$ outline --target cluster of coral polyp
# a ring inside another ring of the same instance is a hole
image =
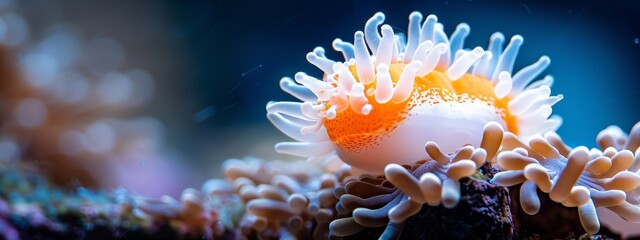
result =
[[[337,200],[334,196],[334,188],[338,187],[347,175],[325,173],[304,162],[287,163],[283,162],[267,162],[255,159],[242,160],[229,160],[225,162],[225,176],[230,185],[226,187],[224,182],[218,182],[216,189],[233,189],[246,206],[246,210],[239,222],[240,231],[245,236],[250,236],[255,231],[260,238],[288,237],[324,239],[328,237],[328,225],[336,214],[335,207]]]
[[[502,171],[496,174],[492,181],[502,186],[512,186],[520,184],[519,199],[523,210],[529,215],[537,214],[541,207],[537,189],[544,193],[549,195],[550,199],[567,207],[577,207],[580,220],[585,230],[590,233],[597,233],[600,226],[596,207],[608,208],[629,222],[640,222],[640,207],[638,206],[640,198],[640,176],[637,172],[640,168],[640,123],[635,125],[628,137],[617,127],[610,127],[602,131],[597,137],[597,141],[601,149],[588,149],[582,146],[572,149],[566,146],[559,136],[552,132],[546,133],[544,137],[537,137],[530,139],[527,144],[511,133],[507,133],[503,142],[503,150],[497,157],[498,166]]]
[[[597,140],[602,149],[568,148],[554,132],[561,124],[561,118],[552,115],[552,106],[562,99],[562,95],[551,96],[552,77],[536,78],[550,63],[549,57],[543,56],[536,62],[518,71],[513,71],[514,62],[524,38],[515,35],[504,48],[505,38],[501,33],[492,34],[487,51],[480,47],[465,50],[464,41],[470,30],[468,25],[461,23],[449,37],[435,15],[425,17],[415,11],[409,17],[408,34],[395,33],[390,25],[382,25],[385,15],[379,12],[366,22],[364,31],[355,32],[353,44],[336,38],[332,47],[343,54],[345,61],[335,61],[326,57],[324,48],[318,47],[307,55],[307,60],[324,72],[320,79],[300,72],[293,78],[283,78],[280,83],[281,88],[302,102],[271,102],[267,104],[268,118],[277,128],[297,142],[277,143],[276,151],[306,158],[311,162],[324,162],[328,173],[343,173],[348,170],[351,176],[339,181],[334,195],[339,200],[329,229],[332,236],[350,236],[372,228],[387,227],[380,234],[381,238],[412,237],[404,234],[403,225],[433,216],[433,209],[463,209],[472,206],[468,201],[478,195],[504,205],[498,206],[487,204],[477,208],[488,216],[511,216],[510,210],[499,210],[514,202],[498,200],[499,191],[480,192],[478,184],[507,191],[507,187],[520,188],[519,201],[526,214],[535,215],[541,208],[538,190],[568,208],[576,207],[584,230],[591,235],[600,230],[597,207],[606,207],[630,222],[640,222],[639,192],[640,125],[636,125],[628,136],[618,128],[610,127],[601,133]],[[282,199],[271,201],[272,210],[282,214],[281,225],[291,222],[292,206]],[[477,231],[468,222],[456,228],[455,235],[437,235],[444,238],[459,238],[487,232]],[[421,224],[433,226],[448,220],[455,212],[439,212],[442,216],[437,221]],[[446,232],[446,228],[436,230],[428,226],[423,234]],[[484,231],[502,232],[506,236],[515,233],[486,227]],[[252,185],[240,192],[253,193],[259,189]],[[248,210],[257,213],[248,202]]]

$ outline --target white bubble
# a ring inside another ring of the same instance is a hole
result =
[[[49,31],[48,35],[36,46],[36,51],[42,54],[50,55],[54,59],[61,70],[70,68],[75,65],[79,58],[82,50],[82,43],[80,39],[80,31],[73,25],[65,23],[54,25]]]
[[[87,140],[85,135],[81,132],[76,130],[70,130],[63,133],[60,137],[58,141],[58,147],[61,152],[66,155],[72,156],[76,156],[83,153],[85,151],[86,147]]]
[[[43,54],[38,52],[33,52],[25,56],[23,60],[23,64],[26,77],[28,82],[32,85],[38,87],[46,87],[52,84],[60,70],[58,63],[53,57],[47,54]]]
[[[111,72],[104,76],[100,81],[98,88],[99,97],[103,102],[112,104],[117,103],[122,103],[126,101],[130,96],[132,92],[132,86],[131,82],[127,76],[121,73]]]
[[[114,148],[116,135],[112,127],[104,122],[98,122],[89,126],[85,131],[87,138],[89,142],[89,148],[93,151],[99,153],[105,153],[112,150]]]
[[[20,149],[16,142],[12,140],[8,140],[6,139],[4,140],[0,140],[0,162],[6,162],[10,161],[15,160],[19,157],[20,151]]]
[[[31,127],[31,128],[40,126],[46,121],[47,115],[47,111],[46,107],[40,100],[34,99],[26,99],[19,102],[15,110],[15,119],[18,124],[24,127]]]

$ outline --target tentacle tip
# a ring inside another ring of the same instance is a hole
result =
[[[503,80],[501,79],[505,79],[505,80],[510,78],[511,76],[511,74],[507,71],[501,71],[498,76],[499,78],[499,79]]]
[[[543,62],[547,64],[549,64],[551,60],[549,59],[551,58],[546,55],[544,55],[540,57],[540,61]]]
[[[458,202],[457,200],[449,199],[443,199],[442,204],[445,208],[451,209],[455,207],[456,205],[457,207]]]
[[[294,75],[294,79],[297,81],[295,82],[299,82],[302,78],[305,78],[303,77],[307,75],[303,72],[298,72]]]
[[[535,209],[524,209],[523,207],[523,211],[527,214],[533,216],[531,215],[535,215],[539,212],[539,208]]]
[[[472,51],[473,54],[481,56],[484,55],[485,52],[483,48],[478,46],[479,47],[475,47]]]
[[[493,41],[500,39],[500,40],[504,40],[505,38],[504,34],[500,32],[496,32],[491,35],[490,40],[495,40]]]
[[[504,130],[503,126],[499,123],[494,121],[489,121],[491,122],[486,123],[484,127],[484,131],[497,131],[504,132]]]
[[[425,143],[425,148],[438,148],[438,146],[435,142],[431,141],[429,141]]]
[[[366,105],[362,107],[361,112],[365,115],[369,115],[373,109],[372,105],[370,104],[366,104]]]
[[[388,175],[388,173],[400,171],[398,170],[405,170],[401,165],[393,163],[386,165],[384,171],[385,175]]]
[[[306,54],[306,58],[309,62],[310,61],[317,59],[318,57],[315,52],[310,52]]]
[[[468,33],[470,30],[470,26],[466,23],[462,22],[457,25],[456,30],[463,30]]]
[[[283,152],[282,149],[282,143],[276,143],[274,146],[274,150],[278,153],[282,154],[286,152]]]
[[[418,11],[413,11],[409,16],[409,20],[414,21],[420,21],[423,17],[423,15]]]
[[[522,36],[520,35],[515,35],[511,38],[511,42],[518,44],[522,44],[524,40]]]
[[[289,77],[282,77],[280,80],[280,85],[286,84],[291,82],[293,80]]]
[[[588,153],[589,151],[589,149],[585,146],[579,146],[575,148],[571,151],[577,153],[579,152],[582,153]]]
[[[275,105],[276,101],[268,101],[265,106],[266,110],[269,111],[273,105],[274,103]]]
[[[386,63],[382,63],[380,64],[375,68],[377,68],[377,72],[381,72],[382,71],[386,72],[389,71],[389,67]]]

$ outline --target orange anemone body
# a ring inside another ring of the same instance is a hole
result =
[[[467,74],[454,81],[450,80],[444,72],[435,70],[425,76],[416,76],[411,97],[400,103],[387,102],[382,104],[377,102],[372,94],[367,94],[368,102],[374,107],[368,115],[360,114],[349,108],[337,114],[334,119],[324,119],[324,125],[331,141],[338,146],[339,153],[346,154],[354,154],[374,148],[390,133],[399,126],[412,114],[411,110],[419,106],[456,103],[475,102],[480,101],[490,107],[503,122],[507,130],[516,134],[518,130],[515,117],[510,114],[508,108],[509,97],[498,99],[494,93],[494,84],[488,80],[478,76]],[[390,64],[390,73],[394,84],[397,82],[405,66],[404,62]],[[365,93],[370,89],[375,89],[375,82],[365,87]],[[356,76],[355,67],[351,65],[350,70]],[[414,134],[430,134],[417,132]]]

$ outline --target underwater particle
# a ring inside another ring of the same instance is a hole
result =
[[[608,127],[599,133],[596,139],[601,149],[588,149],[584,147],[569,148],[555,132],[547,132],[544,137],[533,137],[526,143],[511,133],[506,133],[502,146],[503,150],[497,157],[497,164],[503,170],[494,176],[492,182],[502,186],[510,187],[520,184],[519,198],[522,210],[529,215],[537,214],[541,207],[540,201],[537,190],[548,194],[551,200],[567,207],[577,207],[578,214],[582,225],[585,231],[591,234],[597,233],[601,229],[597,211],[598,207],[608,208],[626,220],[632,222],[640,222],[640,176],[637,172],[640,168],[640,122],[632,128],[629,136],[616,126]]]
[[[285,142],[276,144],[275,151],[307,158],[312,162],[334,162],[338,159],[351,166],[355,173],[382,173],[388,163],[411,164],[426,159],[423,152],[424,142],[435,142],[446,153],[466,144],[478,147],[484,124],[497,121],[503,128],[524,138],[559,127],[561,121],[559,117],[550,117],[553,105],[562,99],[562,95],[551,96],[550,86],[554,80],[549,76],[537,81],[533,81],[550,63],[548,56],[543,56],[536,62],[518,71],[513,71],[514,62],[523,39],[516,34],[504,48],[505,38],[501,33],[492,34],[487,51],[481,48],[463,49],[464,41],[470,30],[467,24],[460,24],[449,38],[435,15],[429,15],[424,21],[421,13],[413,12],[409,17],[408,36],[394,33],[390,25],[382,25],[385,15],[379,12],[367,21],[364,31],[355,32],[353,44],[336,38],[332,47],[344,55],[344,62],[331,60],[325,57],[325,50],[319,46],[307,55],[307,60],[325,73],[318,79],[299,71],[293,79],[285,77],[280,82],[280,88],[303,102],[271,102],[267,104],[267,117],[277,128],[298,142]]]
[[[524,7],[529,14],[531,14],[531,12],[528,6],[525,4],[521,2],[519,2],[520,5]]]
[[[634,41],[635,44],[640,44],[640,39],[639,38],[635,38]]]
[[[249,74],[253,72],[254,71],[255,71],[263,66],[264,65],[260,64],[255,67],[245,72],[241,73],[241,77],[244,77]]]
[[[238,83],[231,88],[228,92],[230,93],[232,92],[240,86],[242,85],[243,81],[239,81]]]
[[[240,230],[246,238],[254,232],[262,238],[282,238],[286,237],[324,239],[328,238],[328,224],[336,217],[335,206],[337,200],[334,196],[334,188],[340,185],[341,177],[335,174],[323,173],[319,169],[304,162],[280,162],[272,161],[268,162],[257,159],[247,159],[243,160],[231,159],[224,162],[224,174],[227,182],[231,183],[233,189],[246,205],[246,212],[239,221]],[[218,188],[222,190],[228,187],[223,186]]]
[[[112,29],[108,28],[92,36],[91,38],[96,38],[100,37],[111,30]]]
[[[390,164],[385,168],[384,175],[377,177],[365,174],[348,182],[336,192],[340,200],[337,206],[338,212],[341,217],[333,221],[330,226],[331,233],[336,236],[347,236],[355,234],[365,228],[386,227],[385,231],[381,234],[381,238],[395,238],[402,234],[402,226],[407,219],[421,211],[424,204],[431,206],[442,206],[449,209],[456,207],[461,198],[461,188],[460,183],[462,178],[467,178],[476,173],[479,168],[485,165],[486,160],[493,158],[499,149],[504,130],[500,124],[491,121],[484,128],[480,148],[475,148],[469,145],[461,147],[452,153],[443,153],[436,143],[428,142],[424,148],[432,160],[420,161],[413,165],[401,166],[397,164]]]
[[[213,106],[208,106],[203,109],[197,112],[193,117],[194,121],[198,122],[202,122],[211,117],[215,115],[216,111],[216,108]]]
[[[234,107],[240,103],[241,102],[238,101],[234,102],[222,108],[221,108],[220,112],[223,112],[229,109]]]

